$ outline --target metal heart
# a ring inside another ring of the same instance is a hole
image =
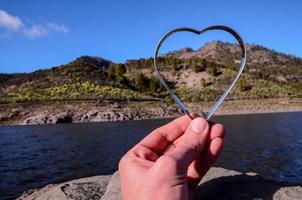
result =
[[[177,28],[165,34],[159,41],[156,47],[154,55],[154,67],[158,78],[163,85],[167,90],[171,96],[175,101],[187,115],[191,118],[190,113],[188,109],[185,105],[169,87],[165,81],[164,80],[158,69],[158,56],[159,50],[164,41],[169,37],[175,33],[180,32],[190,32],[199,35],[212,30],[220,30],[225,31],[229,33],[236,38],[241,48],[242,53],[240,66],[235,78],[232,83],[228,86],[226,90],[211,108],[207,115],[203,117],[205,117],[208,121],[218,108],[228,94],[234,86],[236,82],[240,76],[245,66],[246,62],[246,47],[244,42],[240,36],[236,31],[229,27],[222,25],[216,25],[214,26],[210,26],[204,29],[200,30],[198,30],[190,28]]]

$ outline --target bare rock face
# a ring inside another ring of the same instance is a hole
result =
[[[63,112],[56,114],[51,117],[52,123],[56,124],[61,123],[67,123],[72,122],[72,114],[68,112]]]
[[[106,176],[96,176],[87,178],[83,178],[56,185],[48,185],[41,189],[30,190],[24,193],[21,197],[17,198],[17,200],[34,200],[32,199],[39,200],[68,200],[73,199],[71,200],[93,199],[99,199],[102,197],[111,178],[111,174]]]
[[[46,124],[48,119],[48,115],[46,114],[40,114],[32,117],[28,117],[30,118],[25,119],[23,123],[26,124]]]
[[[203,199],[201,200],[208,199],[222,200],[225,199],[249,199],[253,200],[257,199],[270,200],[290,200],[288,199],[296,200],[301,199],[302,195],[302,189],[301,185],[291,183],[272,181],[274,180],[268,180],[264,178],[258,174],[254,173],[240,173],[235,171],[219,168],[212,168],[200,183],[195,193],[196,193],[195,200]]]
[[[284,187],[279,190],[273,195],[273,199],[283,199],[281,200],[285,199],[289,200],[302,199],[302,187],[300,186],[294,186],[290,187],[291,186],[287,187]]]
[[[101,199],[102,200],[122,200],[120,184],[119,174],[118,171],[113,174],[111,179],[103,196]]]
[[[219,200],[230,199],[240,199],[253,200],[257,199],[268,200],[295,200],[302,199],[302,187],[298,184],[279,182],[265,179],[256,173],[241,173],[236,171],[220,168],[213,167],[207,173],[200,183],[195,192],[195,199]],[[76,180],[56,185],[49,185],[41,189],[26,192],[16,200],[46,200],[50,199],[63,200],[80,200],[89,199],[112,200],[122,200],[120,189],[119,173],[117,172],[110,176],[97,176],[86,178]]]
[[[39,114],[35,116],[31,117],[28,118],[24,120],[23,124],[51,124],[66,123],[71,122],[73,121],[72,116],[73,115],[67,112],[60,112],[62,113],[52,114]]]
[[[1,113],[0,114],[0,122],[4,121],[8,119],[14,118],[15,117],[21,113],[21,111],[16,109],[14,109]]]

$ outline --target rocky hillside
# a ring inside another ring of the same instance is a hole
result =
[[[83,56],[67,64],[43,70],[39,70],[31,73],[13,74],[0,74],[0,103],[28,102],[56,100],[80,100],[93,99],[102,100],[106,99],[119,100],[157,100],[161,98],[170,98],[153,73],[152,58],[146,59],[130,60],[122,64],[117,64],[99,57]],[[233,78],[239,65],[240,50],[238,45],[217,41],[208,43],[199,49],[195,50],[188,48],[169,53],[160,58],[160,68],[165,78],[180,97],[186,101],[204,101],[215,100],[224,90]],[[297,57],[277,52],[258,45],[248,45],[248,65],[236,87],[228,97],[230,99],[252,99],[286,97],[302,97],[302,59]]]
[[[217,41],[208,43],[199,49],[195,51],[190,48],[184,48],[178,51],[172,52],[167,55],[173,55],[179,57],[177,58],[182,58],[186,59],[194,57],[204,58],[209,60],[213,62],[216,62],[224,64],[232,64],[233,62],[238,63],[240,57],[241,51],[239,46],[235,44],[222,42],[220,41]],[[283,66],[298,66],[296,65],[302,66],[302,59],[294,56],[281,53],[274,51],[276,50],[269,49],[259,45],[255,45],[247,44],[248,60],[248,64],[253,65],[260,65],[265,64],[269,66],[274,66],[278,67]]]

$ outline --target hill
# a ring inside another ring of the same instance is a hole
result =
[[[64,100],[85,100],[89,99],[100,100],[108,99],[117,100],[156,100],[160,98],[170,98],[153,73],[153,58],[130,60],[122,64],[117,64],[100,57],[82,56],[71,62],[63,65],[30,73],[12,74],[0,74],[0,103],[6,103]],[[208,101],[215,100],[223,91],[233,78],[239,65],[240,48],[234,44],[216,41],[211,42],[196,50],[186,48],[166,54],[159,59],[162,73],[171,86],[182,99],[191,102]],[[302,59],[291,55],[287,55],[258,45],[247,45],[248,59],[246,68],[235,88],[227,99],[254,99],[288,97],[302,97]]]

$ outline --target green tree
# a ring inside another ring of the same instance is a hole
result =
[[[138,73],[134,78],[134,83],[136,88],[141,90],[144,89],[148,88],[149,87],[148,80],[142,73]]]
[[[213,63],[208,63],[207,68],[206,68],[208,73],[211,74],[211,75],[216,77],[217,75],[218,77],[218,71],[216,65]]]
[[[119,64],[115,65],[115,74],[118,75],[122,75],[126,73],[126,68],[124,64]]]
[[[110,78],[110,79],[114,80],[115,78],[115,67],[114,66],[110,66],[107,68],[107,72]]]
[[[116,75],[115,80],[116,83],[123,85],[128,85],[128,80],[125,76],[121,75]]]
[[[156,76],[152,76],[150,80],[150,90],[153,92],[159,92],[163,91],[164,87],[163,89],[163,86],[159,80]]]

